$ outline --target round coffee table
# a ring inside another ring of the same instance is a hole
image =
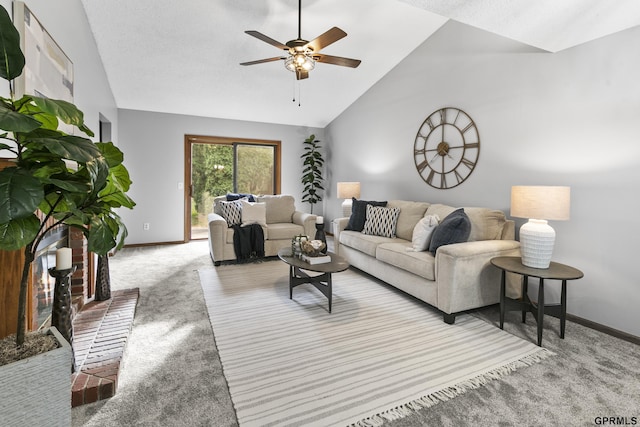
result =
[[[327,253],[331,258],[330,262],[315,264],[311,264],[299,258],[292,256],[291,248],[283,248],[278,251],[278,257],[287,264],[289,265],[289,281],[290,299],[292,299],[292,294],[293,288],[299,285],[307,283],[312,285],[328,298],[329,313],[331,313],[332,307],[332,273],[336,273],[348,269],[350,265],[346,259],[336,254],[331,253]],[[302,270],[310,271],[320,273],[319,275],[311,276]]]

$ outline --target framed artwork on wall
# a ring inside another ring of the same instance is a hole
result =
[[[17,1],[14,4],[14,23],[20,34],[21,47],[25,57],[25,67],[23,72],[15,81],[15,93],[18,98],[25,94],[67,101],[73,103],[74,99],[74,82],[73,63],[29,9],[23,2]],[[60,130],[69,133],[73,133],[73,126],[61,123]]]

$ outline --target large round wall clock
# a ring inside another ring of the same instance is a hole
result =
[[[458,186],[469,177],[477,164],[480,148],[480,140],[478,131],[475,124],[468,114],[458,108],[446,107],[435,111],[427,117],[417,132],[414,145],[414,160],[418,173],[427,184],[437,189],[446,189]]]

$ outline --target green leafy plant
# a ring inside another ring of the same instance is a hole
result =
[[[304,141],[304,148],[305,152],[301,155],[303,162],[302,184],[304,185],[302,201],[310,203],[311,209],[311,213],[313,213],[313,205],[323,200],[320,191],[324,190],[322,184],[323,180],[322,171],[324,160],[320,151],[319,141],[315,139],[315,135],[312,135]]]
[[[115,248],[121,248],[127,235],[126,227],[115,210],[120,207],[133,208],[136,203],[126,194],[131,184],[128,171],[123,164],[123,153],[110,142],[94,143],[88,138],[67,134],[58,129],[59,121],[72,125],[89,137],[95,136],[84,124],[83,113],[69,102],[27,95],[15,100],[13,80],[22,74],[25,63],[24,55],[20,48],[19,35],[4,7],[0,7],[0,77],[9,82],[10,98],[0,97],[0,150],[8,150],[14,157],[11,166],[0,171],[0,250],[15,250],[24,248],[25,261],[21,275],[16,345],[21,347],[25,337],[25,311],[29,269],[39,243],[47,231],[60,224],[64,224],[81,229],[86,237],[89,251],[103,255]]]

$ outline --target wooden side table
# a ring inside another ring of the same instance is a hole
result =
[[[566,288],[567,280],[573,280],[582,278],[583,274],[580,270],[560,263],[551,262],[549,268],[545,269],[534,268],[523,265],[520,257],[497,257],[490,260],[493,265],[502,270],[500,298],[500,328],[503,329],[505,312],[509,305],[509,311],[518,310],[522,312],[522,322],[525,323],[527,312],[531,312],[537,322],[537,344],[541,347],[544,313],[560,319],[560,338],[564,339],[566,319]],[[544,279],[562,280],[561,297],[560,304],[544,305]],[[505,291],[506,271],[523,276],[522,287],[522,298],[518,300],[506,298]],[[535,277],[539,279],[538,301],[533,303],[527,295],[529,277]]]

